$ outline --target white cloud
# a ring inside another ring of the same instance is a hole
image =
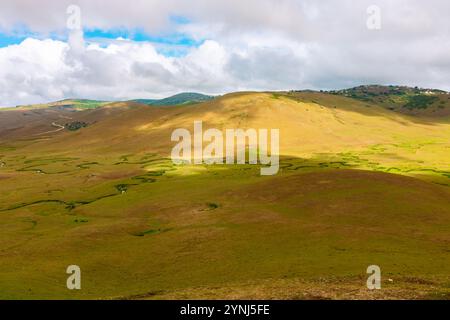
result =
[[[84,43],[80,34],[73,33],[67,43],[61,41],[28,39],[18,45],[0,48],[0,105],[33,103],[70,97],[80,97],[104,99],[120,99],[163,96],[186,90],[210,93],[220,93],[236,90],[292,89],[299,88],[336,88],[368,83],[391,83],[450,89],[450,25],[447,15],[450,10],[450,2],[443,0],[400,0],[324,1],[302,0],[227,0],[153,1],[135,0],[132,5],[124,5],[124,1],[41,0],[38,7],[32,0],[9,0],[0,2],[0,32],[14,32],[24,27],[45,36],[49,32],[65,32],[67,5],[74,3],[81,7],[83,26],[90,28],[142,28],[150,33],[183,33],[196,40],[207,40],[197,48],[191,48],[187,55],[180,57],[168,57],[158,53],[154,44],[124,40],[111,41],[105,48],[104,43]],[[366,29],[367,7],[373,3],[381,8],[382,28],[378,32]],[[188,24],[170,23],[173,16],[181,16],[190,19]]]
[[[181,91],[196,90],[213,93],[221,92],[225,72],[224,67],[227,61],[225,49],[213,41],[206,41],[198,48],[194,49],[186,56],[177,58],[167,57],[157,53],[153,45],[145,42],[117,41],[104,48],[94,43],[82,47],[83,40],[75,36],[67,43],[55,40],[47,40],[27,39],[20,44],[0,49],[0,99],[4,105],[24,104],[42,102],[70,97],[84,97],[102,99],[120,99],[154,97],[161,97]]]

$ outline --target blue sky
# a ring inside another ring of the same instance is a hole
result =
[[[142,28],[134,28],[116,27],[111,29],[89,28],[83,28],[84,39],[88,43],[96,42],[103,46],[105,46],[113,40],[121,38],[137,42],[148,42],[153,44],[158,52],[168,57],[180,57],[186,55],[190,49],[199,47],[206,39],[197,40],[184,33],[174,31],[168,32],[162,32],[151,34],[147,32]],[[54,40],[67,41],[68,37],[68,32],[57,32],[41,33],[34,32],[22,26],[9,32],[0,32],[0,48],[12,45],[19,44],[27,38],[44,39],[49,38]],[[185,25],[193,22],[189,19],[181,16],[170,16],[169,18],[171,25]]]
[[[84,37],[87,42],[91,42],[108,43],[108,40],[112,40],[121,38],[137,42],[147,42],[152,43],[160,54],[171,57],[178,57],[186,55],[191,48],[198,48],[205,40],[196,40],[186,34],[178,33],[173,33],[154,35],[149,34],[141,29],[136,29],[130,30],[123,28],[118,28],[116,29],[107,30],[95,29],[84,29]]]
[[[9,45],[18,44],[23,41],[26,37],[27,36],[9,35],[1,33],[0,34],[0,47],[5,47]]]

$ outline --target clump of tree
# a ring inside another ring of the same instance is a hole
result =
[[[424,109],[428,107],[428,106],[432,104],[439,99],[438,97],[430,95],[417,95],[413,96],[410,96],[408,102],[402,107],[409,109]]]
[[[118,191],[122,193],[125,193],[128,189],[128,185],[126,184],[120,184],[115,186]]]
[[[85,122],[80,121],[77,121],[73,122],[65,124],[65,128],[70,131],[76,131],[87,126],[88,124]]]

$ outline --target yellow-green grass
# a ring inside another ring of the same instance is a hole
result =
[[[427,298],[448,298],[450,289],[450,254],[449,125],[444,120],[435,122],[404,116],[376,107],[363,109],[360,103],[347,98],[322,96],[304,96],[309,102],[263,93],[232,94],[200,106],[186,106],[166,109],[133,107],[97,117],[95,123],[76,132],[58,132],[41,139],[3,141],[0,147],[0,230],[0,299],[86,298],[93,299],[126,298]],[[260,176],[259,165],[175,166],[168,158],[171,149],[170,132],[177,127],[191,128],[193,121],[204,119],[205,127],[234,128],[280,128],[282,156],[279,175],[266,177]],[[382,272],[383,289],[377,294],[366,289],[366,267],[372,264],[380,265]],[[73,264],[80,265],[82,272],[82,289],[71,291],[66,288],[66,267]]]

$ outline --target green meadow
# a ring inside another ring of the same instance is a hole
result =
[[[245,93],[231,95],[194,105],[165,108],[131,105],[77,111],[75,116],[90,124],[76,131],[67,130],[35,136],[46,128],[30,126],[28,134],[0,140],[0,299],[6,299],[257,299],[339,299],[352,298],[375,299],[449,299],[450,292],[450,125],[447,119],[411,118],[386,109],[363,107],[364,102],[328,95],[275,96],[267,93]],[[260,176],[260,165],[174,165],[170,158],[170,133],[173,128],[191,126],[194,119],[200,118],[211,126],[268,128],[280,127],[281,141],[280,172],[273,176]],[[382,273],[382,290],[371,291],[366,288],[367,266],[380,265]],[[82,290],[68,290],[66,269],[70,264],[81,267]]]

